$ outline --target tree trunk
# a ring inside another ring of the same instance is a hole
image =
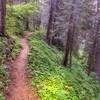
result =
[[[46,36],[48,44],[51,45],[52,43],[52,41],[51,32],[50,32],[53,26],[54,16],[54,12],[57,2],[57,0],[51,0],[51,4],[49,16],[48,26],[47,31],[47,38]]]
[[[0,0],[0,36],[4,36],[5,34],[5,24],[6,12],[6,0]]]
[[[73,5],[72,7],[72,14],[70,16],[69,22],[68,31],[66,37],[67,35],[67,39],[65,49],[65,53],[64,58],[63,65],[66,66],[69,64],[71,65],[72,61],[72,56],[73,44],[74,30],[75,26],[74,23],[75,25],[74,18],[75,17],[73,13],[74,9]],[[73,4],[75,4],[75,0],[73,0]]]

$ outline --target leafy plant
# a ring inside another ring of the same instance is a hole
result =
[[[7,18],[6,22],[7,20],[6,25],[6,29],[8,34],[11,35],[9,34],[14,35],[12,34],[19,35],[19,34],[22,35],[24,30],[25,31],[26,31],[26,27],[27,19],[30,15],[36,14],[36,13],[38,10],[36,4],[37,3],[32,3],[34,2],[25,4],[24,3],[16,5],[9,5],[7,6],[8,12],[6,20]]]
[[[99,82],[94,79],[94,78],[87,75],[81,65],[80,67],[80,64],[82,63],[78,64],[74,62],[72,67],[71,69],[65,68],[61,65],[61,62],[63,57],[63,53],[54,48],[49,47],[45,41],[43,39],[43,34],[41,30],[38,31],[34,32],[30,39],[31,52],[29,58],[29,69],[31,68],[30,74],[31,73],[34,77],[35,75],[35,79],[32,82],[33,86],[37,87],[38,91],[39,94],[42,100],[95,100],[97,96],[98,93],[100,93],[99,84]],[[73,60],[78,62],[77,58],[76,60]]]
[[[3,94],[5,88],[8,84],[9,80],[9,75],[7,67],[4,65],[0,65],[0,100],[5,100]]]
[[[10,60],[15,59],[16,55],[18,55],[20,51],[21,47],[20,43],[18,38],[15,39],[13,36],[13,38],[9,37],[10,38],[3,37],[5,38],[0,37],[0,62],[1,64],[7,61],[8,60]],[[15,40],[16,40],[16,41],[15,42]]]

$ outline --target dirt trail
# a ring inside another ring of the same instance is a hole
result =
[[[21,51],[19,55],[15,60],[9,67],[10,72],[11,76],[11,80],[10,84],[7,89],[6,94],[6,100],[40,100],[40,99],[37,95],[35,91],[31,88],[31,85],[27,77],[27,69],[26,71],[27,67],[28,56],[30,49],[28,43],[28,39],[31,34],[31,32],[27,32],[24,38],[21,39],[22,50]]]

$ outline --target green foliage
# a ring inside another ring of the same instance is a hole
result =
[[[4,61],[3,60],[5,59],[3,48],[4,48],[4,39],[2,38],[0,38],[0,63]]]
[[[20,53],[21,49],[20,39],[19,38],[15,36],[14,38],[13,36],[14,41],[15,39],[13,47],[11,54],[12,59],[15,59],[18,54]]]
[[[9,38],[4,37],[4,38],[0,37],[0,62],[1,64],[7,61],[7,60],[12,60],[12,59],[15,59],[16,55],[18,55],[20,51],[21,48],[19,39],[16,37],[16,39],[15,39],[15,37],[11,38],[10,36]],[[16,41],[15,41],[16,40]]]
[[[80,48],[79,53],[78,55],[73,57],[73,66],[79,66],[85,70],[86,71],[88,66],[87,63],[88,59],[87,55],[82,48],[81,50]]]
[[[0,90],[3,90],[6,85],[7,85],[9,77],[9,75],[7,67],[3,65],[0,65]]]
[[[5,98],[1,93],[0,96],[0,100],[5,100]]]
[[[30,74],[31,73],[34,77],[34,73],[36,77],[35,78],[32,82],[33,86],[37,87],[39,93],[42,100],[96,100],[97,93],[99,92],[99,82],[94,79],[86,74],[82,68],[81,69],[80,64],[76,64],[76,66],[74,65],[71,69],[65,68],[61,65],[61,62],[63,57],[63,53],[59,51],[48,46],[45,41],[44,42],[40,33],[42,33],[41,31],[37,31],[33,33],[33,35],[30,39],[31,52],[29,58],[29,68],[31,68]]]
[[[12,5],[10,8],[12,12],[13,10],[12,14],[21,19],[22,19],[31,15],[37,12],[37,8],[36,3],[26,3],[26,4]]]
[[[9,81],[9,75],[7,67],[3,65],[0,65],[0,100],[5,100],[3,94],[5,86],[7,86],[7,85]]]
[[[8,11],[7,15],[8,13],[7,17],[6,26],[7,34],[15,34],[16,35],[17,33],[17,36],[20,32],[20,34],[24,33],[22,32],[26,30],[26,24],[27,20],[30,15],[36,14],[37,10],[38,11],[37,7],[35,3],[28,3],[26,4],[11,5],[8,5],[7,8],[8,9],[7,13]]]

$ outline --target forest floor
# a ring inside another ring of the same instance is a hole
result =
[[[15,60],[14,62],[9,65],[9,66],[11,81],[6,91],[6,100],[40,100],[39,96],[37,95],[36,90],[31,87],[31,83],[28,78],[27,76],[28,76],[27,68],[28,60],[28,55],[30,51],[30,48],[28,44],[28,39],[31,35],[32,34],[31,32],[27,32],[23,38],[21,40],[22,49],[19,55]]]

